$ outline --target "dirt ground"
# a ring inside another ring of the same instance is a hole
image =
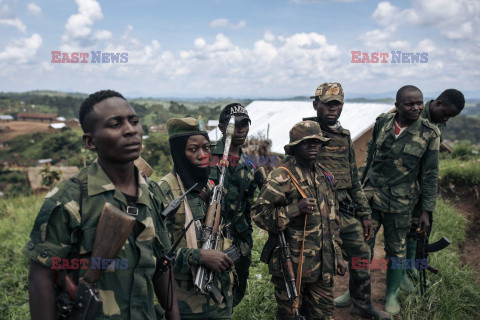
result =
[[[18,136],[31,133],[47,131],[48,129],[49,123],[45,122],[27,121],[12,121],[10,122],[5,122],[0,124],[10,127],[9,128],[12,130],[1,134],[0,138],[0,142],[8,141]]]
[[[372,302],[378,309],[383,310],[384,304],[386,285],[386,270],[376,269],[371,271],[372,293]],[[348,288],[348,280],[349,278],[348,273],[342,277],[339,276],[335,277],[334,290],[334,298],[344,293]],[[350,307],[346,307],[344,308],[335,308],[334,315],[334,319],[349,320],[361,320],[366,319],[358,316],[352,316],[350,313]],[[380,230],[377,236],[377,240],[374,252],[374,258],[384,258],[385,254],[382,243],[378,243],[383,237],[383,229]]]

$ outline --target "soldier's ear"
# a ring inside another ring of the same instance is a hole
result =
[[[90,133],[84,133],[82,139],[83,137],[83,143],[86,149],[91,150],[96,150],[96,147],[94,143],[93,138]]]
[[[316,112],[318,108],[317,105],[317,101],[313,101],[313,107]]]
[[[218,125],[219,130],[223,133],[221,134],[225,134],[225,128],[226,130],[225,125],[226,124],[220,123]]]

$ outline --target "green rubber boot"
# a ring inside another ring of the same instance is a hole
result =
[[[409,259],[415,260],[416,256],[416,253],[417,241],[408,241],[407,239],[406,250],[406,257]],[[406,270],[408,274],[414,281],[418,281],[419,277],[419,275],[418,270],[414,267]]]
[[[400,312],[400,306],[398,300],[398,296],[400,283],[402,278],[403,269],[391,269],[391,266],[389,262],[389,267],[387,271],[386,277],[387,283],[386,294],[385,311],[391,313],[389,314],[395,315]]]
[[[349,306],[352,302],[349,291],[348,289],[344,294],[334,299],[334,303],[335,307],[345,307]]]

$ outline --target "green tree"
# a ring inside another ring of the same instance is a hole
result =
[[[42,176],[42,182],[41,180],[42,185],[49,187],[50,187],[56,182],[60,180],[62,174],[60,170],[52,170],[50,166],[48,165],[40,171],[40,175]]]

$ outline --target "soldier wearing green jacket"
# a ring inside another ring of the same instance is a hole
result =
[[[317,117],[303,119],[318,122],[325,137],[330,139],[327,145],[323,147],[317,160],[333,173],[336,183],[335,187],[336,195],[339,206],[341,247],[344,258],[349,262],[349,290],[341,296],[335,299],[335,306],[344,307],[352,304],[351,313],[374,319],[390,319],[390,314],[379,310],[371,304],[371,291],[370,270],[366,268],[352,269],[352,257],[363,259],[367,261],[370,259],[370,249],[366,242],[373,236],[373,225],[371,219],[371,211],[362,188],[356,164],[355,152],[349,131],[343,128],[338,121],[343,108],[344,93],[340,83],[322,83],[315,91],[313,106],[317,113]]]
[[[210,178],[217,184],[220,174],[220,169],[217,165],[221,159],[224,152],[225,133],[228,122],[231,116],[235,116],[235,130],[233,135],[229,152],[229,165],[225,171],[224,186],[224,202],[222,208],[222,215],[224,222],[228,227],[228,233],[234,245],[240,248],[241,256],[235,263],[235,268],[237,275],[233,290],[234,300],[234,306],[238,305],[241,301],[245,294],[251,261],[251,251],[253,244],[252,232],[253,232],[250,213],[254,194],[257,184],[254,180],[255,174],[255,166],[243,152],[241,146],[245,141],[248,135],[250,120],[247,110],[240,104],[233,103],[228,105],[222,110],[219,121],[219,128],[223,135],[222,139],[211,144],[212,152]]]
[[[439,97],[434,100],[430,100],[425,104],[421,114],[422,118],[427,119],[433,124],[437,126],[441,133],[440,137],[441,147],[444,143],[444,132],[447,122],[450,118],[455,117],[461,112],[465,104],[465,99],[462,93],[455,89],[448,89],[441,93]],[[412,227],[407,236],[407,245],[406,258],[411,259],[415,259],[416,248],[417,244],[416,235],[416,230],[418,227],[418,219],[422,211],[421,206],[422,201],[418,200],[413,213]],[[415,290],[415,286],[409,278],[409,276],[416,280],[418,277],[418,270],[414,267],[404,272],[400,288],[406,292],[411,293]],[[432,218],[430,215],[429,219],[432,224]]]
[[[284,231],[286,240],[292,254],[293,269],[297,275],[300,255],[303,255],[303,269],[301,275],[301,286],[299,292],[301,315],[314,319],[333,319],[333,277],[336,273],[343,275],[347,269],[342,257],[340,246],[341,242],[338,231],[338,219],[332,174],[316,160],[322,144],[328,141],[322,134],[318,123],[311,121],[304,121],[295,125],[290,132],[290,143],[285,146],[285,152],[293,157],[284,164],[284,168],[276,168],[269,175],[259,194],[257,201],[252,208],[253,219],[258,226],[272,234]],[[294,319],[291,301],[288,300],[277,246],[269,262],[269,271],[272,275],[272,281],[275,287],[275,295],[277,303],[277,319]],[[286,169],[290,171],[307,197],[303,199]],[[301,250],[303,237],[305,237],[304,251]]]
[[[190,219],[195,221],[182,239],[176,254],[173,268],[175,276],[175,285],[180,313],[182,319],[219,319],[226,320],[231,318],[233,306],[233,296],[232,292],[234,275],[233,262],[227,255],[219,250],[228,249],[230,242],[225,240],[222,234],[218,250],[209,249],[202,249],[202,244],[199,237],[206,217],[212,183],[208,179],[210,171],[210,142],[201,117],[199,119],[189,118],[175,118],[168,120],[167,125],[171,153],[174,165],[174,170],[159,181],[160,193],[160,200],[167,205],[197,183],[196,187],[188,194],[179,209],[166,221],[172,243],[176,242]],[[194,283],[196,271],[201,264],[216,274],[214,284],[223,297],[223,301],[217,304],[211,296],[197,293]]]
[[[420,194],[422,194],[418,233],[424,233],[429,224],[429,216],[435,209],[438,174],[438,153],[440,142],[440,132],[438,128],[427,120],[420,117],[423,106],[423,94],[419,89],[413,86],[404,86],[398,90],[395,105],[398,112],[389,114],[383,114],[377,118],[373,132],[373,136],[368,145],[364,178],[364,191],[370,201],[375,230],[375,235],[382,224],[384,228],[385,248],[387,258],[397,257],[404,258],[406,253],[406,236],[411,226],[413,208]],[[387,272],[387,284],[385,310],[393,314],[398,314],[400,307],[397,299],[399,287],[403,272],[401,268],[392,269],[390,260]],[[369,240],[372,254],[375,243],[375,236]]]
[[[30,260],[29,288],[30,294],[30,307],[32,319],[57,319],[55,300],[62,291],[60,287],[55,290],[54,281],[56,263],[51,261],[62,259],[90,258],[101,211],[105,203],[109,202],[126,213],[131,213],[136,219],[134,228],[117,257],[122,263],[104,272],[97,283],[101,304],[94,319],[157,319],[154,303],[154,291],[163,308],[167,311],[167,319],[180,320],[174,291],[167,291],[170,276],[165,275],[157,282],[153,281],[157,260],[171,248],[167,230],[160,216],[161,204],[158,199],[159,191],[156,183],[141,175],[134,163],[141,151],[142,131],[138,117],[133,109],[119,92],[104,90],[90,95],[83,103],[80,109],[80,123],[84,131],[83,140],[86,148],[97,152],[98,158],[94,163],[83,169],[72,179],[61,182],[48,193],[37,217],[29,240],[22,251]],[[86,271],[80,264],[79,277],[83,277]],[[69,270],[70,274],[74,280],[76,270]]]

